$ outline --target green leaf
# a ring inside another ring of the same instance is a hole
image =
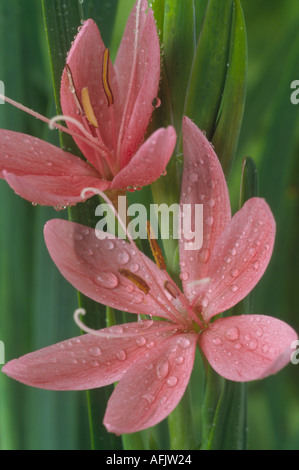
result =
[[[221,2],[214,0],[209,0],[205,15],[204,21],[198,41],[192,68],[186,100],[185,115],[194,121],[201,129],[205,130],[207,137],[211,140],[214,133],[216,123],[218,116],[227,73],[227,66],[229,58],[229,49],[231,30],[233,0],[229,0]]]
[[[220,110],[220,114],[218,118],[215,131],[213,135],[212,142],[226,176],[228,175],[232,165],[238,142],[243,116],[245,105],[246,86],[247,64],[247,44],[246,31],[244,19],[240,1],[236,0],[233,4],[233,15],[229,57],[227,75]]]
[[[256,165],[252,157],[245,157],[243,161],[242,168],[241,184],[240,189],[239,210],[247,200],[253,197],[258,197],[258,177]]]

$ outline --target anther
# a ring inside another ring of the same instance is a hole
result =
[[[164,283],[164,287],[171,296],[176,299],[180,294],[179,290],[178,289],[175,285],[168,281],[165,281]]]
[[[114,103],[114,99],[112,91],[110,86],[109,79],[109,64],[110,56],[109,49],[105,49],[103,54],[102,73],[102,80],[104,92],[106,96],[108,106],[112,105]]]
[[[79,100],[77,96],[73,79],[72,74],[70,67],[66,64],[65,68],[69,84],[69,89],[72,94],[73,94],[76,105],[80,114],[83,114],[83,110]]]
[[[90,124],[96,128],[98,128],[98,123],[93,110],[90,99],[89,92],[87,87],[84,87],[81,92],[82,102],[85,114]]]
[[[166,270],[166,264],[163,256],[162,251],[156,240],[155,234],[153,230],[149,221],[147,221],[147,231],[149,243],[150,243],[150,247],[156,263],[159,268],[159,269],[167,271]]]
[[[118,272],[124,277],[130,281],[137,286],[137,288],[143,292],[143,293],[148,294],[150,290],[150,288],[146,282],[140,277],[129,270],[125,269],[119,269]]]

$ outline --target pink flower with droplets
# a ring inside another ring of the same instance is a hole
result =
[[[24,198],[37,204],[57,206],[72,205],[82,201],[81,193],[84,188],[90,186],[103,190],[123,190],[142,187],[151,183],[162,175],[171,156],[176,142],[176,132],[172,126],[158,129],[144,142],[144,137],[154,108],[158,92],[160,73],[160,46],[152,10],[148,8],[146,0],[138,0],[129,17],[114,65],[111,61],[96,24],[90,19],[86,21],[76,37],[67,57],[66,63],[61,82],[61,103],[63,115],[51,120],[52,125],[58,120],[65,120],[69,129],[56,124],[57,128],[71,134],[87,161],[32,136],[2,129],[0,133],[0,174],[16,192]],[[7,98],[3,97],[9,102],[45,121],[49,120]]]
[[[259,281],[269,262],[273,249],[275,234],[275,222],[269,207],[263,199],[251,198],[232,218],[227,186],[219,161],[206,136],[186,117],[183,122],[184,162],[181,199],[182,204],[203,204],[203,246],[197,250],[187,250],[184,235],[180,242],[180,258],[183,293],[168,275],[157,244],[150,240],[156,264],[140,252],[130,238],[131,243],[115,238],[98,239],[94,230],[68,221],[50,220],[45,227],[45,239],[50,255],[64,277],[77,289],[94,300],[120,310],[162,318],[163,320],[145,320],[93,331],[85,327],[87,334],[26,355],[5,365],[1,371],[21,382],[36,387],[57,390],[80,390],[99,387],[119,381],[109,400],[104,420],[107,430],[118,434],[139,431],[154,425],[166,417],[178,404],[186,389],[193,368],[196,346],[200,349],[214,369],[225,378],[235,381],[257,380],[277,372],[289,362],[292,350],[291,344],[297,337],[296,332],[283,321],[265,315],[246,315],[214,318],[219,314],[229,309],[245,297]]]

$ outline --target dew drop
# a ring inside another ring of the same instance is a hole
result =
[[[108,271],[107,271],[100,273],[96,278],[96,283],[102,287],[104,288],[111,289],[115,288],[118,284],[118,280],[117,276],[113,273]]]
[[[195,173],[191,173],[189,176],[189,181],[193,183],[195,183],[198,179],[198,175]]]
[[[121,251],[117,254],[117,261],[121,264],[126,264],[130,259],[129,253],[125,250]]]
[[[239,350],[241,349],[241,344],[240,343],[236,343],[234,346],[234,349]]]
[[[145,338],[141,336],[142,337],[137,338],[136,341],[137,345],[140,346],[140,347],[145,345],[146,344],[146,340]]]
[[[253,265],[254,270],[258,270],[260,265],[259,264],[258,262],[255,262]]]
[[[238,291],[238,287],[236,285],[232,285],[231,287],[230,285],[230,290],[234,293]]]
[[[179,365],[183,363],[184,362],[184,358],[183,356],[178,356],[180,357],[176,357],[175,361],[177,365],[178,364]]]
[[[204,308],[205,308],[207,307],[209,303],[209,299],[205,296],[202,300],[202,301],[201,303]]]
[[[189,276],[187,272],[182,272],[180,275],[180,279],[184,281],[187,281]]]
[[[209,218],[208,216],[205,220],[205,224],[209,226],[212,226],[214,222],[214,219],[211,215]]]
[[[131,272],[136,273],[139,269],[139,264],[137,263],[133,263],[130,267]]]
[[[156,369],[157,375],[157,377],[161,379],[166,377],[168,375],[169,371],[169,364],[168,360],[167,360],[158,364]]]
[[[258,328],[255,333],[257,337],[261,337],[263,334],[263,330],[260,328]]]
[[[117,357],[120,361],[124,361],[125,360],[127,356],[124,350],[121,350],[117,352]]]
[[[234,278],[236,278],[239,274],[239,270],[235,268],[236,269],[233,269],[230,271],[230,275]]]
[[[213,344],[218,345],[222,344],[221,343],[221,341],[219,337],[217,337],[212,340]]]
[[[190,344],[191,344],[189,339],[187,338],[180,338],[177,340],[177,344],[181,346],[182,349],[186,349],[189,348]]]
[[[146,395],[142,395],[142,398],[146,400],[149,404],[154,403],[152,402],[156,399],[155,398],[153,395],[149,394],[144,394]]]
[[[76,241],[81,241],[83,238],[83,236],[79,233],[75,233],[74,238]]]
[[[208,202],[208,204],[210,207],[214,207],[216,203],[215,199],[211,198]]]
[[[112,250],[114,248],[114,244],[112,240],[108,240],[106,244],[106,249],[108,250]]]
[[[253,351],[254,350],[257,348],[258,344],[258,342],[254,339],[252,339],[249,343],[248,345],[249,349]]]
[[[210,250],[207,248],[205,248],[200,251],[199,258],[202,263],[206,263],[209,260],[210,256]]]
[[[225,333],[226,338],[230,341],[234,341],[238,339],[239,337],[239,329],[236,327],[230,327],[232,328],[228,328]]]
[[[93,347],[89,349],[89,353],[92,355],[90,356],[97,357],[101,355],[101,351],[99,347]]]
[[[176,385],[178,382],[178,378],[174,376],[170,376],[167,380],[166,383],[168,387],[172,387],[176,386]]]

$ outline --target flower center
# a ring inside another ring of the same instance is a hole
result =
[[[100,126],[93,108],[88,87],[83,87],[79,93],[75,86],[72,71],[67,63],[65,69],[70,91],[74,100],[77,111],[81,117],[86,132],[92,143],[97,145],[96,151],[93,144],[94,157],[91,162],[105,180],[111,180],[120,170],[119,162],[117,160],[117,143],[115,126],[114,107],[114,98],[109,80],[109,64],[110,58],[109,49],[105,49],[103,55],[101,80],[110,114],[110,121],[112,141],[109,149],[104,142],[100,130]]]

